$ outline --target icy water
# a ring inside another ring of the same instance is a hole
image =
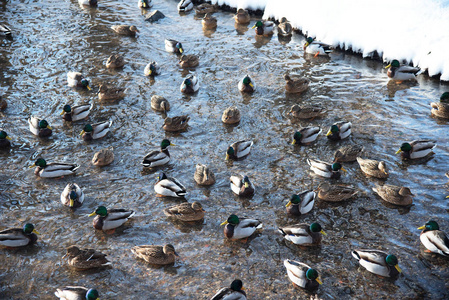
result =
[[[145,22],[136,1],[100,1],[97,9],[83,9],[74,1],[2,1],[0,5],[0,20],[10,26],[14,33],[14,39],[0,39],[0,90],[10,106],[0,114],[0,125],[13,138],[13,148],[0,153],[0,229],[23,226],[24,222],[32,222],[41,234],[36,245],[19,250],[0,248],[0,299],[53,299],[56,288],[71,285],[97,287],[101,299],[208,299],[220,288],[239,278],[243,280],[249,299],[304,299],[314,295],[292,287],[282,262],[287,258],[302,261],[317,269],[323,282],[316,294],[321,299],[447,299],[449,295],[448,259],[423,253],[417,228],[430,219],[436,219],[444,231],[449,232],[447,196],[448,122],[430,117],[430,105],[449,87],[420,74],[417,84],[390,84],[381,63],[336,51],[327,59],[305,56],[302,48],[304,37],[295,33],[290,41],[279,41],[277,36],[257,40],[251,26],[235,27],[232,12],[217,12],[218,28],[212,32],[203,32],[200,20],[191,13],[179,15],[174,0],[156,0],[153,9],[160,9],[167,17],[154,24]],[[316,187],[325,180],[312,174],[306,162],[307,157],[331,161],[336,148],[351,144],[364,145],[366,157],[387,161],[390,172],[388,184],[408,186],[415,195],[413,207],[401,208],[388,205],[370,190],[379,180],[365,178],[356,162],[343,165],[348,171],[338,182],[352,184],[360,190],[358,198],[335,204],[318,201],[310,213],[298,218],[287,217],[284,207],[291,194]],[[146,153],[157,148],[164,137],[178,146],[170,148],[172,162],[161,170],[180,180],[188,188],[187,201],[200,201],[207,212],[203,224],[189,225],[174,223],[163,214],[163,209],[183,200],[156,197],[153,187],[159,170],[146,170],[139,164]],[[375,248],[396,254],[403,272],[397,280],[382,279],[361,268],[349,252],[358,248]],[[340,120],[352,121],[354,133],[346,140],[331,144],[323,134],[310,146],[295,147],[290,144],[293,133],[301,126],[319,125],[325,133],[332,123]],[[196,72],[200,79],[200,90],[192,96],[183,96],[178,89],[187,72],[179,68],[177,55],[164,51],[165,37],[181,41],[187,53],[201,56]],[[107,254],[113,266],[98,271],[78,272],[70,269],[63,257],[66,247],[74,244],[94,248]],[[284,241],[277,231],[278,226],[318,221],[327,233],[320,247],[302,249]],[[256,218],[264,222],[264,230],[243,243],[226,241],[220,224],[232,213]],[[135,217],[112,234],[96,231],[88,215],[99,205],[136,210]],[[130,250],[133,246],[147,244],[161,245],[172,243],[181,257],[173,266],[155,268],[134,257]],[[191,117],[189,130],[176,134],[166,133],[162,128],[163,116],[150,108],[150,97],[155,94],[167,97],[172,107],[169,116],[187,114]],[[81,164],[77,175],[56,179],[37,178],[29,167],[39,156],[49,161]],[[438,145],[433,156],[415,163],[403,162],[395,152],[403,142],[415,139],[435,139]],[[329,109],[324,118],[292,123],[287,114],[294,103],[320,103]],[[79,136],[83,123],[113,120],[112,131],[105,139],[86,143]],[[68,182],[78,182],[86,196],[83,206],[73,211],[60,204],[60,194]],[[88,119],[74,124],[64,123],[59,114],[66,103],[76,104],[93,103],[94,107]],[[229,188],[229,175],[247,174],[257,187],[254,197],[240,200]],[[242,139],[254,140],[252,152],[247,158],[234,162],[224,161],[227,145]],[[300,95],[285,94],[283,75],[287,72],[304,76],[312,80],[308,91]],[[102,82],[128,88],[126,97],[120,101],[101,103],[95,93]],[[55,130],[50,138],[37,138],[29,132],[27,118],[31,115],[44,116]],[[196,163],[206,163],[215,173],[217,182],[210,187],[200,187],[192,180]],[[80,71],[92,80],[93,91],[68,88],[66,81],[67,71]],[[94,153],[110,146],[114,148],[115,162],[100,169],[90,164]],[[221,123],[222,111],[234,104],[242,111],[242,121],[234,127]],[[112,52],[124,55],[128,63],[122,70],[111,71],[105,68],[105,61]],[[109,27],[117,24],[135,24],[140,31],[136,38],[116,35]],[[241,95],[236,84],[246,73],[253,77],[257,91],[251,95]],[[153,59],[161,66],[161,75],[152,80],[143,75],[144,66]]]

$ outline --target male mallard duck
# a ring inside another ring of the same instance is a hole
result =
[[[340,147],[335,153],[334,156],[334,162],[350,162],[354,161],[360,156],[364,149],[363,146],[355,145],[348,145]]]
[[[250,75],[247,75],[241,79],[238,84],[238,88],[240,92],[242,92],[251,93],[255,91],[255,86],[250,77],[248,76]]]
[[[3,23],[0,23],[0,36],[11,36],[11,30],[8,26]]]
[[[0,129],[0,149],[2,149],[9,148],[11,145],[10,140],[12,140],[4,130]]]
[[[207,185],[205,186],[211,185],[215,183],[215,176],[214,174],[206,165],[202,164],[196,164],[196,169],[194,174],[194,178],[195,182],[199,185]]]
[[[236,23],[240,24],[245,25],[250,23],[250,16],[247,10],[242,9],[244,8],[239,8],[237,12],[234,17]]]
[[[203,29],[209,30],[211,29],[215,29],[217,26],[217,19],[214,17],[209,13],[207,13],[202,20],[202,25]]]
[[[47,164],[45,160],[41,158],[38,158],[33,165],[28,168],[36,167],[35,171],[35,175],[40,177],[47,178],[59,177],[67,175],[74,175],[76,171],[80,166],[76,164],[54,163]]]
[[[84,194],[80,187],[75,183],[68,183],[61,194],[60,198],[63,205],[68,206],[72,208],[80,207],[84,201]]]
[[[68,72],[67,74],[67,78],[68,86],[72,87],[76,87],[87,88],[88,90],[92,90],[91,89],[89,85],[89,81],[79,72]]]
[[[197,76],[194,74],[190,74],[184,79],[180,87],[180,91],[183,93],[188,94],[192,94],[198,91],[199,87],[199,82]]]
[[[311,54],[313,54],[315,57],[319,55],[328,56],[328,54],[332,52],[331,47],[330,45],[326,44],[316,41],[312,37],[308,37],[303,47],[306,53]]]
[[[72,121],[72,122],[80,120],[87,118],[90,112],[93,107],[93,104],[89,104],[76,106],[72,106],[68,104],[63,106],[63,110],[60,114],[65,121]]]
[[[291,108],[290,112],[288,113],[290,114],[294,117],[300,119],[307,119],[319,117],[326,111],[323,107],[316,105],[311,105],[301,106],[294,104]]]
[[[408,80],[416,80],[416,75],[420,70],[420,68],[403,65],[401,66],[398,60],[393,60],[390,64],[385,67],[386,69],[388,68],[387,76],[392,79],[400,82]]]
[[[414,196],[408,187],[403,187],[385,184],[384,186],[377,185],[371,189],[375,192],[385,201],[397,205],[406,206],[412,204],[413,200],[412,196]]]
[[[83,128],[82,132],[79,134],[82,135],[83,140],[88,141],[102,138],[110,131],[110,127],[112,123],[112,121],[103,121],[105,122],[101,122],[93,124],[86,124]]]
[[[81,249],[76,246],[72,245],[73,246],[68,247],[64,258],[68,258],[68,265],[77,269],[83,270],[95,268],[101,268],[107,266],[111,264],[106,257],[107,255],[93,249]]]
[[[187,12],[192,10],[194,6],[192,2],[192,0],[180,0],[180,1],[177,6],[178,12]]]
[[[151,108],[157,111],[162,112],[166,112],[170,110],[170,105],[168,101],[164,97],[156,95],[153,95],[151,98]]]
[[[176,178],[171,177],[167,177],[165,173],[161,172],[157,179],[157,181],[155,185],[154,184],[154,189],[157,194],[162,196],[177,197],[184,197],[186,194],[186,190],[185,186],[180,183]]]
[[[209,3],[203,3],[195,7],[195,11],[197,15],[203,15],[209,13],[211,14],[218,11],[218,7],[217,5],[213,5]]]
[[[98,3],[97,4],[97,0],[78,0],[79,5],[82,7],[88,6],[92,7],[96,7]]]
[[[388,178],[389,174],[387,173],[386,166],[385,162],[381,161],[374,160],[368,159],[364,159],[360,157],[356,157],[357,161],[359,164],[361,169],[366,175],[382,179]]]
[[[32,116],[32,117],[28,119],[29,127],[30,131],[35,135],[41,137],[47,137],[51,135],[52,133],[52,129],[46,120],[36,117]]]
[[[179,64],[182,68],[193,68],[199,65],[199,58],[197,55],[191,54],[187,54],[189,55],[183,55],[180,57]]]
[[[316,193],[311,190],[307,190],[302,192],[299,194],[293,194],[286,206],[286,209],[288,214],[296,216],[300,216],[307,213],[311,211],[314,205],[316,196]]]
[[[57,289],[57,290],[54,294],[61,300],[98,300],[99,298],[99,294],[97,290],[95,289],[88,289],[84,287],[78,286],[68,286],[62,289]]]
[[[255,231],[262,228],[263,224],[259,220],[247,218],[240,218],[233,214],[228,217],[228,219],[224,222],[219,225],[226,225],[224,228],[224,235],[229,239],[237,240],[238,239],[245,239],[252,235]]]
[[[244,157],[250,153],[251,148],[253,144],[253,141],[247,141],[243,140],[234,143],[229,146],[226,153],[226,160],[233,159],[238,159]]]
[[[322,131],[320,127],[304,127],[294,133],[292,144],[293,145],[305,145],[315,141],[320,133]]]
[[[167,164],[170,160],[170,154],[168,150],[168,146],[176,146],[167,139],[163,139],[160,145],[160,151],[156,150],[152,151],[145,155],[141,164],[145,167],[151,167],[149,168],[158,167]]]
[[[95,153],[92,159],[92,164],[96,166],[105,166],[111,164],[114,160],[114,154],[112,150],[110,149],[101,149],[101,150]]]
[[[320,224],[316,223],[309,224],[303,223],[292,225],[291,226],[279,227],[278,230],[284,237],[287,240],[297,245],[304,246],[315,246],[320,244],[322,239],[322,235],[327,235],[322,228]]]
[[[174,132],[186,130],[187,126],[188,126],[188,122],[191,118],[189,116],[183,115],[184,116],[166,117],[164,121],[163,129],[170,132]]]
[[[326,135],[330,140],[339,140],[347,138],[351,133],[351,129],[352,125],[351,122],[340,121],[333,124],[330,128]]]
[[[346,171],[342,166],[340,163],[336,162],[331,164],[326,162],[321,161],[319,160],[307,159],[307,163],[309,164],[311,170],[316,174],[323,177],[335,179],[339,179],[341,176],[340,170],[346,172]]]
[[[424,140],[415,140],[413,141],[407,144],[407,142],[402,144],[400,148],[396,153],[396,154],[401,153],[401,157],[404,159],[417,159],[422,158],[430,154],[435,147],[436,145],[436,141]]]
[[[319,286],[322,282],[320,280],[318,276],[318,272],[314,269],[304,263],[292,260],[287,259],[283,261],[286,268],[288,276],[294,285],[305,289],[309,291],[315,291]]]
[[[247,299],[246,294],[243,288],[243,284],[241,280],[237,279],[231,283],[231,284],[229,288],[228,287],[224,287],[217,292],[210,300],[245,300]]]
[[[188,222],[198,221],[204,218],[205,211],[202,207],[201,203],[196,201],[192,203],[185,202],[165,209],[164,214],[169,217],[172,217],[178,220]]]
[[[310,80],[304,77],[296,78],[298,79],[292,79],[288,74],[284,74],[284,78],[286,82],[285,88],[288,93],[301,93],[307,90],[310,83]]]
[[[107,59],[106,63],[106,67],[110,69],[120,68],[124,66],[126,62],[123,56],[118,54],[113,54]]]
[[[236,195],[244,197],[249,197],[255,194],[255,188],[252,182],[251,183],[248,177],[249,176],[245,176],[239,175],[241,176],[230,176],[230,185],[231,189]]]
[[[98,95],[99,100],[110,101],[117,100],[123,98],[125,95],[126,89],[124,88],[110,87],[109,86],[105,84],[101,84],[99,88]]]
[[[0,231],[0,245],[8,247],[20,247],[30,245],[36,242],[38,238],[36,234],[40,234],[35,229],[34,225],[30,223],[26,223],[23,228],[12,228]]]
[[[262,35],[267,36],[273,34],[274,26],[274,22],[268,21],[257,21],[253,27],[250,29],[252,29],[256,28],[255,33],[256,31],[256,35]]]
[[[431,110],[431,114],[441,118],[449,119],[449,92],[446,92],[442,94],[440,98],[440,102],[432,102],[431,105],[432,109]]]
[[[167,52],[177,53],[181,54],[184,52],[183,47],[181,43],[175,40],[171,39],[165,39],[165,48]]]
[[[173,264],[175,261],[175,256],[178,256],[173,245],[167,244],[163,246],[148,245],[136,246],[131,249],[131,250],[138,258],[142,259],[151,264],[156,265],[162,265]]]
[[[150,8],[152,4],[152,0],[138,0],[138,6],[139,8],[148,9]]]
[[[421,243],[427,248],[427,252],[431,252],[436,253],[443,255],[449,255],[449,239],[443,231],[439,230],[439,226],[436,221],[430,220],[424,225],[417,229],[422,230],[420,237]]]
[[[135,37],[137,32],[141,32],[137,29],[137,27],[133,25],[132,26],[126,25],[114,25],[110,27],[118,34],[120,35],[124,35],[128,36]]]
[[[285,17],[282,17],[278,26],[278,34],[284,36],[288,36],[292,35],[292,33],[293,29],[291,24],[289,23]]]
[[[318,191],[318,198],[325,201],[334,202],[338,202],[349,199],[350,198],[357,194],[358,192],[355,188],[347,186],[331,184],[324,182],[319,185],[317,189]]]
[[[398,265],[398,258],[394,255],[389,255],[383,251],[370,249],[368,250],[355,250],[350,253],[358,260],[360,265],[362,266],[370,272],[381,276],[388,277],[395,277],[399,275],[402,271]]]
[[[157,63],[154,61],[147,64],[144,70],[144,75],[147,76],[154,76],[159,75]]]
[[[93,225],[95,229],[105,231],[117,228],[126,222],[130,218],[134,215],[134,211],[130,210],[122,209],[111,209],[107,210],[105,206],[99,206],[93,213],[89,214],[89,217],[96,215],[93,221]]]
[[[224,111],[222,115],[222,122],[226,124],[234,124],[239,122],[241,118],[241,114],[238,108],[234,106],[231,106]]]

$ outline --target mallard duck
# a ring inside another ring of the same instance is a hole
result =
[[[175,256],[178,256],[173,245],[167,244],[163,246],[148,245],[136,246],[131,249],[131,250],[138,258],[142,259],[151,264],[158,265],[162,265],[173,264],[175,261]]]
[[[126,63],[126,62],[123,56],[118,54],[113,54],[107,59],[106,63],[106,67],[110,69],[119,68],[123,67]]]
[[[431,105],[432,109],[431,110],[431,114],[435,116],[440,118],[449,119],[449,92],[446,92],[442,94],[440,98],[440,102],[432,102]]]
[[[194,6],[192,2],[192,0],[180,0],[180,1],[177,6],[178,12],[187,12],[192,10]]]
[[[289,113],[290,114],[294,117],[300,119],[307,119],[319,117],[326,111],[323,107],[316,105],[310,105],[300,106],[296,104],[291,107],[291,109]]]
[[[47,137],[51,135],[52,133],[52,129],[51,127],[45,119],[41,119],[33,116],[28,119],[29,127],[30,131],[35,135],[41,137]]]
[[[54,294],[61,300],[95,300],[99,299],[99,294],[97,290],[95,289],[89,289],[84,287],[78,286],[68,286],[62,289],[57,289],[57,290]]]
[[[436,141],[424,140],[414,140],[414,141],[407,143],[408,142],[401,144],[401,145],[400,149],[396,152],[396,154],[401,153],[401,157],[404,159],[417,159],[422,158],[430,154],[435,147],[436,145]]]
[[[437,253],[441,255],[449,255],[449,239],[443,231],[439,230],[439,226],[436,221],[430,220],[424,225],[417,229],[422,230],[420,237],[421,242],[429,252]]]
[[[306,214],[311,211],[314,205],[316,196],[316,193],[311,190],[307,190],[300,193],[301,194],[296,194],[292,195],[289,201],[286,206],[287,213],[291,215],[298,216],[302,216],[300,215]]]
[[[278,34],[284,36],[291,36],[292,34],[293,29],[291,24],[289,23],[285,17],[282,17],[278,26]]]
[[[82,135],[83,140],[88,141],[103,138],[110,130],[110,126],[112,125],[112,121],[103,121],[105,122],[101,122],[93,124],[86,124],[83,128],[82,132],[79,134]]]
[[[105,231],[117,228],[126,222],[130,218],[134,215],[134,211],[130,210],[122,209],[111,209],[107,210],[105,206],[99,206],[93,213],[89,214],[89,217],[96,215],[93,221],[93,225],[95,229]]]
[[[288,74],[284,74],[284,78],[286,82],[285,88],[288,93],[302,93],[307,90],[310,83],[310,80],[304,77],[296,78],[298,79],[292,79]]]
[[[60,199],[62,204],[71,208],[76,208],[81,206],[84,201],[84,194],[80,187],[75,183],[68,183],[61,194]]]
[[[305,145],[315,141],[320,133],[322,131],[320,127],[304,127],[294,133],[293,138],[292,145]]]
[[[202,164],[196,164],[196,169],[194,174],[194,178],[195,182],[199,185],[204,185],[206,186],[211,185],[215,183],[215,176],[213,172],[206,165]]]
[[[371,189],[375,192],[385,201],[397,205],[406,206],[412,204],[413,200],[412,196],[414,196],[408,187],[403,187],[385,184],[384,186],[377,185]]]
[[[96,7],[98,3],[97,4],[97,0],[78,0],[79,5],[83,7],[85,6]]]
[[[137,32],[141,32],[137,29],[137,27],[133,25],[132,26],[126,25],[114,25],[110,27],[118,34],[120,35],[124,35],[128,36],[135,37]]]
[[[283,261],[286,268],[288,276],[291,281],[294,285],[305,289],[309,291],[315,291],[322,283],[318,276],[318,272],[314,269],[304,263],[292,260],[287,259]]]
[[[120,99],[124,97],[125,95],[126,89],[124,88],[110,87],[109,86],[105,84],[101,84],[99,88],[98,95],[99,100],[106,101],[112,101]]]
[[[322,239],[322,235],[327,235],[322,228],[320,224],[316,223],[309,224],[303,223],[278,228],[279,232],[283,235],[285,239],[297,245],[304,246],[315,246],[320,244]]]
[[[238,159],[247,156],[250,152],[251,148],[253,144],[253,141],[247,141],[243,140],[234,143],[229,146],[226,153],[226,160],[233,159]]]
[[[101,150],[95,153],[92,159],[92,164],[96,166],[105,166],[111,164],[114,160],[114,154],[112,150],[110,149],[101,149]]]
[[[340,163],[336,162],[331,164],[329,163],[318,160],[311,159],[307,159],[307,163],[309,164],[311,170],[316,174],[323,177],[335,179],[339,179],[341,176],[340,170],[346,172],[346,171],[342,166]]]
[[[362,153],[364,149],[364,147],[363,146],[355,145],[347,145],[341,147],[335,152],[334,157],[334,162],[351,162],[356,160]]]
[[[0,23],[0,36],[7,36],[5,37],[11,36],[12,32],[10,28],[5,24],[4,23]]]
[[[182,54],[184,51],[183,47],[181,43],[175,40],[171,39],[165,39],[165,48],[167,52],[177,53],[178,54]]]
[[[159,75],[157,63],[154,61],[147,64],[144,70],[144,75],[147,76],[154,76]]]
[[[339,140],[347,138],[351,133],[351,129],[352,125],[351,122],[340,121],[333,124],[330,128],[326,135],[330,140]]]
[[[12,140],[4,130],[0,129],[0,149],[2,149],[9,148],[11,145],[10,141]]]
[[[152,0],[138,0],[138,6],[139,8],[148,9],[150,8],[152,4]]]
[[[170,146],[176,146],[167,139],[163,139],[160,145],[160,151],[156,150],[152,151],[145,155],[141,164],[145,167],[150,167],[150,168],[162,166],[166,164],[170,161],[170,154],[168,150],[169,145]]]
[[[231,283],[230,287],[224,287],[217,292],[210,300],[245,300],[247,299],[246,294],[243,288],[243,284],[241,280],[237,279]]]
[[[209,30],[214,29],[217,27],[217,19],[210,14],[211,13],[206,13],[206,14],[202,20],[202,25],[203,29]]]
[[[252,29],[256,28],[255,33],[256,31],[256,35],[262,35],[267,36],[273,34],[274,26],[275,26],[274,22],[263,20],[265,21],[257,21],[253,27],[250,29]]]
[[[263,224],[259,220],[247,218],[240,218],[233,214],[229,216],[227,220],[219,225],[226,225],[224,228],[224,235],[229,239],[237,240],[238,239],[245,239],[252,235],[255,231],[262,228]]]
[[[92,90],[91,89],[89,85],[89,81],[79,72],[68,72],[67,74],[67,78],[68,86],[72,87],[76,87],[87,88],[88,90]]]
[[[164,97],[156,95],[153,95],[151,98],[151,108],[157,111],[162,112],[166,112],[170,110],[170,105],[168,101]]]
[[[165,173],[161,172],[158,177],[157,180],[156,184],[154,185],[154,189],[157,194],[162,196],[177,197],[184,197],[186,194],[186,190],[185,186],[180,183],[176,178],[171,177],[167,177]]]
[[[233,124],[238,123],[241,119],[241,115],[240,111],[237,107],[233,106],[232,106],[230,107],[229,107],[223,112],[222,117],[222,122],[226,124]]]
[[[74,175],[77,170],[80,166],[76,164],[54,163],[47,164],[43,158],[38,158],[33,165],[28,168],[36,167],[35,171],[35,175],[45,178],[50,178],[59,177],[67,175]]]
[[[325,201],[334,202],[338,202],[346,200],[356,195],[358,192],[355,188],[347,186],[331,184],[324,182],[319,185],[317,189],[318,191],[318,198]]]
[[[202,207],[201,203],[196,201],[192,203],[185,202],[165,209],[164,214],[169,217],[172,217],[178,220],[187,222],[198,221],[204,218],[205,211]]]
[[[303,47],[306,53],[311,54],[313,54],[315,57],[319,55],[328,56],[328,54],[332,52],[331,47],[330,45],[316,41],[312,37],[308,37]]]
[[[388,68],[387,76],[392,79],[400,82],[408,80],[416,80],[416,76],[417,74],[420,70],[420,68],[403,65],[400,65],[399,61],[397,60],[393,60],[390,64],[385,67],[386,70]]]
[[[76,106],[72,106],[68,104],[64,105],[63,110],[60,114],[65,121],[72,121],[72,122],[80,120],[87,118],[90,112],[93,107],[93,104],[88,104]]]
[[[191,54],[187,54],[189,55],[183,55],[180,57],[179,64],[182,68],[193,68],[199,65],[199,58],[197,55]]]
[[[355,158],[359,164],[361,169],[366,175],[382,179],[388,178],[389,174],[387,172],[386,166],[385,162],[381,161],[374,160],[368,159],[364,159],[360,157]]]
[[[36,231],[34,225],[30,223],[26,223],[23,228],[12,228],[0,231],[0,245],[8,247],[21,247],[33,244],[36,242],[38,238],[36,234],[41,234]]]
[[[90,269],[95,268],[101,268],[107,266],[111,264],[106,257],[107,255],[93,249],[81,249],[74,245],[68,247],[64,256],[64,258],[68,258],[68,263],[71,267],[82,270]]]
[[[251,93],[255,91],[255,86],[251,79],[249,75],[247,75],[241,79],[238,84],[238,88],[240,92],[242,92]]]
[[[248,12],[248,11],[242,8],[239,8],[237,12],[234,17],[236,23],[244,25],[249,24],[251,19],[250,20],[250,16]]]
[[[195,7],[195,11],[197,15],[202,15],[207,13],[211,13],[211,14],[219,10],[217,5],[213,5],[209,3],[203,3]]]
[[[362,266],[370,272],[381,276],[388,277],[395,277],[399,275],[402,271],[398,265],[398,258],[394,255],[389,255],[383,251],[370,249],[366,249],[364,250],[355,250],[351,252],[352,256],[358,260],[360,265]]]
[[[245,176],[239,175],[241,176],[230,176],[230,185],[231,189],[236,195],[244,197],[249,197],[255,194],[255,188],[252,182],[251,183],[248,177],[249,176]]]
[[[199,82],[197,76],[194,74],[190,74],[184,79],[180,87],[180,91],[183,93],[188,94],[192,94],[198,91],[199,87]]]
[[[191,118],[189,116],[183,115],[184,116],[166,117],[164,121],[163,129],[170,132],[174,132],[186,130],[187,126],[188,126],[188,122]]]

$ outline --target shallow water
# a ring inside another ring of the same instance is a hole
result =
[[[282,262],[287,258],[302,261],[319,270],[323,283],[316,294],[325,299],[373,298],[441,299],[449,297],[447,259],[423,254],[417,228],[431,218],[437,220],[443,230],[449,231],[447,195],[447,122],[430,117],[430,104],[449,88],[421,74],[417,84],[390,84],[381,63],[336,51],[327,59],[305,56],[302,49],[304,38],[296,33],[288,44],[276,38],[257,39],[248,27],[235,27],[231,12],[217,12],[218,28],[215,32],[203,32],[200,19],[194,18],[194,12],[179,16],[174,0],[155,0],[154,8],[162,11],[167,17],[154,24],[146,23],[137,4],[120,1],[100,2],[97,9],[81,9],[76,1],[0,1],[0,19],[14,30],[14,39],[0,39],[0,90],[10,106],[0,114],[0,124],[14,140],[11,151],[1,152],[0,183],[1,229],[21,226],[32,221],[41,234],[35,246],[17,250],[0,248],[0,299],[53,299],[56,288],[68,285],[96,286],[102,299],[178,299],[207,298],[236,278],[242,279],[250,299],[281,299],[306,298],[312,294],[292,288]],[[311,174],[306,163],[307,157],[330,161],[337,147],[350,144],[363,144],[367,157],[386,161],[390,170],[389,184],[408,186],[416,196],[412,208],[390,207],[370,190],[379,180],[365,178],[356,163],[344,164],[348,172],[338,181],[356,186],[361,192],[357,199],[335,204],[318,201],[312,212],[299,218],[286,217],[285,204],[292,193],[315,188],[325,180]],[[162,170],[179,179],[188,189],[187,201],[201,201],[207,213],[203,224],[190,226],[172,222],[163,213],[163,209],[181,200],[156,197],[153,187],[158,170],[146,170],[139,164],[146,153],[157,148],[165,136],[178,146],[169,148],[173,162]],[[64,123],[58,114],[66,103],[94,103],[94,108],[87,120],[92,123],[108,119],[113,120],[112,133],[102,140],[85,143],[78,135],[85,122]],[[395,281],[377,277],[360,267],[349,253],[356,248],[374,248],[397,254],[403,274]],[[200,55],[200,65],[195,70],[201,81],[199,93],[184,97],[178,89],[187,72],[177,66],[177,56],[164,50],[164,37],[180,40],[187,52]],[[292,135],[300,126],[319,125],[325,132],[334,121],[351,120],[354,132],[348,140],[330,144],[323,134],[310,146],[294,147],[290,144]],[[276,227],[297,223],[319,221],[328,234],[319,248],[301,249],[283,241]],[[73,244],[104,251],[113,264],[111,268],[87,272],[77,272],[70,269],[62,258],[66,247]],[[111,235],[95,231],[88,216],[99,205],[134,209],[136,217]],[[261,219],[265,229],[245,243],[226,241],[219,225],[232,213]],[[129,249],[135,245],[172,243],[181,257],[174,266],[155,268],[135,258]],[[155,94],[167,97],[172,107],[169,116],[187,114],[191,117],[189,130],[175,135],[162,130],[163,116],[150,108],[150,97]],[[58,179],[38,179],[29,167],[39,155],[49,162],[73,162],[82,165],[76,175]],[[403,162],[395,152],[403,141],[433,139],[439,142],[432,158],[416,163]],[[292,123],[287,116],[291,104],[321,103],[330,110],[324,118]],[[241,199],[233,195],[228,185],[229,175],[246,173],[256,186],[256,195],[250,199]],[[86,199],[82,207],[72,211],[60,203],[60,194],[68,182],[77,182],[85,192]],[[227,145],[242,139],[252,139],[254,144],[251,154],[243,160],[228,163],[224,159]],[[300,95],[285,94],[283,74],[287,72],[308,77],[311,81],[308,91]],[[102,82],[129,88],[126,97],[120,101],[101,103],[95,92]],[[49,139],[41,139],[30,134],[26,120],[32,114],[46,118],[55,131]],[[217,183],[209,188],[200,187],[192,180],[196,163],[206,163],[216,173]],[[67,71],[80,71],[91,79],[94,91],[74,90],[66,85]],[[90,163],[94,153],[109,146],[114,148],[115,162],[100,169]],[[228,126],[221,123],[222,110],[234,104],[242,111],[242,121],[236,126]],[[134,24],[141,30],[137,38],[118,36],[109,27],[116,24]],[[122,70],[112,71],[105,68],[106,57],[115,52],[124,55],[128,62]],[[254,95],[241,95],[236,84],[246,74],[250,74],[257,87]],[[153,59],[162,67],[162,74],[151,80],[143,75],[144,66]]]

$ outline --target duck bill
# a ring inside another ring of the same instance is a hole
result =
[[[291,144],[293,145],[296,145],[296,140],[294,138]]]
[[[65,113],[64,109],[60,114],[60,115],[64,115]]]
[[[224,159],[229,160],[229,156],[230,155],[226,154],[226,158]]]
[[[254,84],[251,82],[250,81],[249,86],[252,88],[254,88]]]
[[[228,221],[227,220],[225,221],[224,222],[220,224],[220,226],[228,224]]]
[[[400,269],[399,265],[395,265],[396,270],[400,273],[402,272],[401,267]]]
[[[326,135],[327,136],[333,135],[331,134],[333,133],[329,130]]]
[[[96,213],[94,212],[88,215],[90,217],[96,215]]]
[[[309,42],[306,42],[303,47],[304,49],[308,47],[309,46]]]
[[[253,29],[257,26],[255,25],[250,28]]]
[[[83,130],[81,130],[83,131],[79,134],[82,135],[86,132]]]
[[[91,89],[89,85],[86,85],[86,87],[90,92]]]
[[[70,198],[69,207],[73,207],[74,205],[74,201],[75,200],[71,199]]]
[[[49,125],[48,124],[46,128],[50,130],[52,130],[52,127]]]
[[[247,182],[245,182],[244,185],[245,188],[249,188],[249,183]]]
[[[8,136],[7,135],[6,139],[11,140],[12,140],[12,138]]]
[[[328,235],[326,234],[328,233],[324,232],[324,230],[321,230],[320,233],[326,236]]]
[[[391,64],[390,64],[386,66],[385,69],[392,67],[391,66]]]
[[[316,278],[316,281],[321,285],[322,285],[322,281],[318,278]]]
[[[180,48],[179,51],[181,54],[184,52],[182,48]]]
[[[174,144],[170,143],[170,146],[177,146]]]
[[[36,230],[34,228],[32,232],[36,234],[40,234],[39,235],[41,234]]]
[[[287,207],[291,206],[293,204],[291,203],[293,202],[289,201],[286,206]]]
[[[152,73],[152,70],[149,70],[149,74],[151,77]]]
[[[342,167],[341,166],[341,171],[345,172],[346,174],[347,170]]]
[[[33,164],[33,165],[28,168],[31,168],[36,167],[36,164]]]
[[[417,228],[418,230],[422,230],[425,229],[425,225],[422,226]]]

